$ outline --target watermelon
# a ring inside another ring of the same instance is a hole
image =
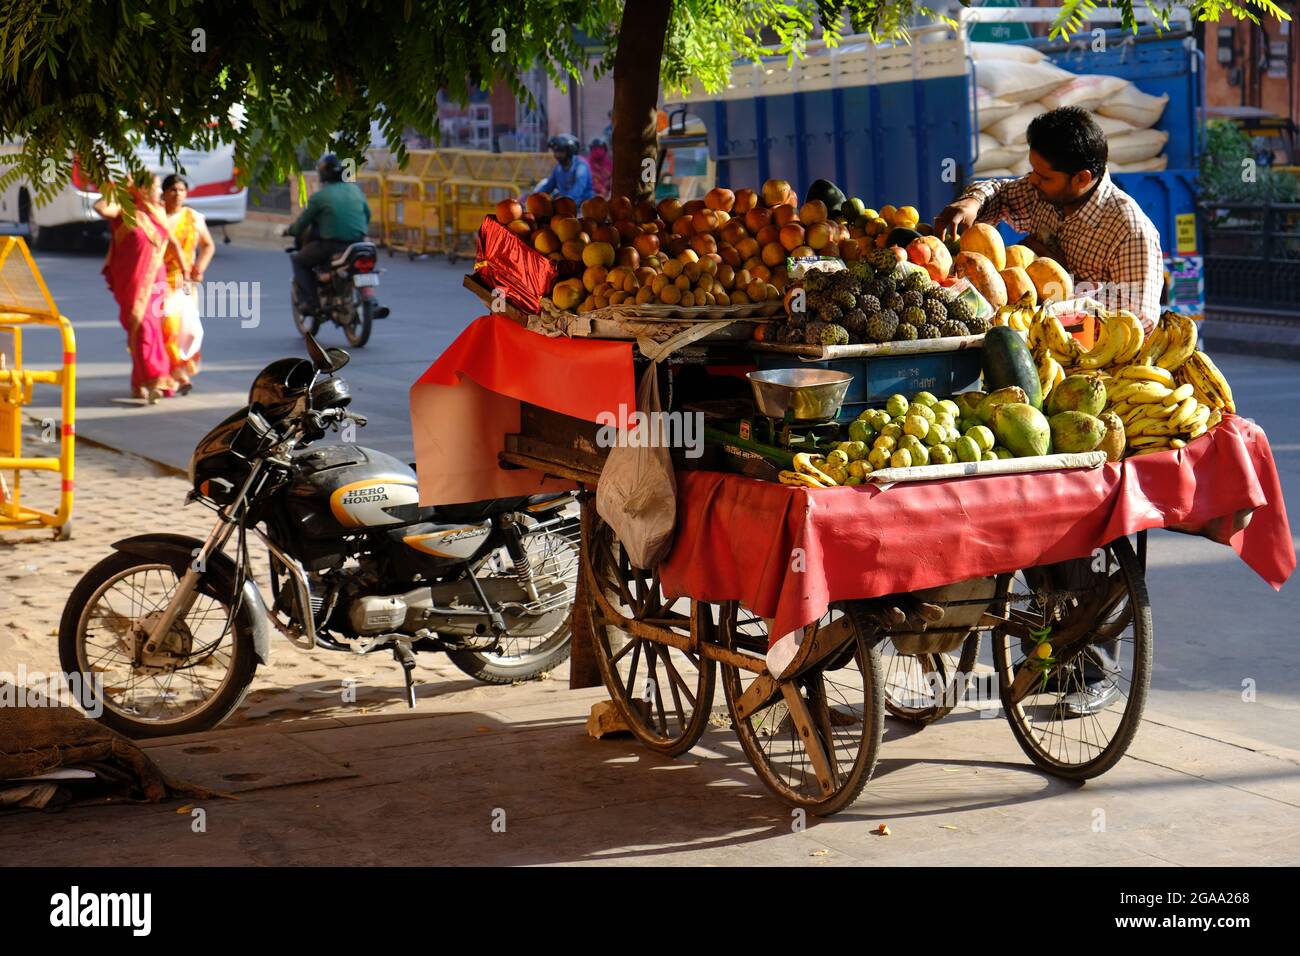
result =
[[[1042,392],[1036,366],[1025,340],[1020,333],[1008,326],[994,326],[984,336],[981,359],[985,391],[991,392],[1010,386],[1017,386],[1025,392],[1027,403],[1040,410],[1042,406]]]

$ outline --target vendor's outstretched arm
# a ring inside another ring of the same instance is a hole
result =
[[[1007,222],[1019,231],[1028,232],[1031,228],[1031,211],[1037,194],[1026,177],[1015,180],[989,180],[977,182],[968,187],[959,199],[944,209],[935,221],[935,230],[941,237],[956,236],[978,222],[995,224],[1000,221]]]

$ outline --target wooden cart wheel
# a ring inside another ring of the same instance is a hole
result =
[[[886,709],[897,718],[920,725],[929,724],[949,714],[962,699],[978,658],[980,639],[980,630],[972,630],[958,651],[933,654],[905,655],[898,652],[891,641],[886,640],[880,648]]]
[[[820,629],[844,629],[848,637],[841,651],[816,662],[784,682],[722,662],[721,677],[727,704],[738,738],[758,776],[771,791],[787,803],[821,816],[836,813],[856,800],[874,770],[883,731],[884,701],[878,648],[874,644],[874,630],[861,613],[855,601],[831,609],[804,639],[809,641]],[[763,659],[768,645],[768,624],[732,601],[720,608],[719,642],[729,650]]]
[[[1153,648],[1153,629],[1148,593],[1139,563],[1128,540],[1122,537],[1088,558],[1000,577],[993,606],[1010,623],[996,627],[992,635],[994,662],[1004,709],[1019,745],[1037,766],[1059,777],[1080,780],[1096,777],[1112,767],[1126,751],[1138,728],[1148,691]],[[1014,686],[1016,676],[1045,628],[1053,629],[1045,638],[1057,648],[1068,643],[1071,631],[1087,634],[1079,653],[1052,651],[1056,662],[1046,666],[1046,682],[1041,671],[1022,675],[1022,689]],[[1088,685],[1106,690],[1113,699],[1091,714],[1080,696]]]
[[[702,658],[695,649],[700,640],[712,640],[713,606],[687,599],[672,601],[666,599],[656,571],[633,568],[612,529],[599,518],[592,499],[583,503],[582,560],[588,585],[586,602],[580,612],[588,615],[597,664],[610,696],[634,736],[651,750],[672,757],[691,749],[706,729],[711,712],[716,672],[713,660]]]

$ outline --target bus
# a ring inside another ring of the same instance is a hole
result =
[[[86,179],[75,161],[68,181],[45,201],[37,203],[37,190],[20,178],[0,194],[0,222],[10,222],[25,226],[30,247],[41,249],[70,241],[81,242],[106,235],[106,226],[92,208],[100,196],[97,186]],[[225,144],[214,150],[181,149],[178,154],[180,166],[189,185],[187,204],[204,216],[210,226],[238,223],[246,217],[247,189],[238,185],[233,145]],[[145,147],[139,147],[137,154],[148,168],[164,176],[174,170],[159,164],[157,154]],[[10,143],[0,146],[0,154],[17,152],[21,144]]]

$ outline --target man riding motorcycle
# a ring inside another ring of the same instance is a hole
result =
[[[314,270],[352,243],[365,239],[370,217],[370,209],[364,193],[353,183],[343,181],[343,166],[336,154],[329,152],[321,157],[316,167],[322,187],[311,196],[307,205],[286,232],[298,239],[300,248],[292,257],[294,277],[302,312],[313,315],[319,307]]]

